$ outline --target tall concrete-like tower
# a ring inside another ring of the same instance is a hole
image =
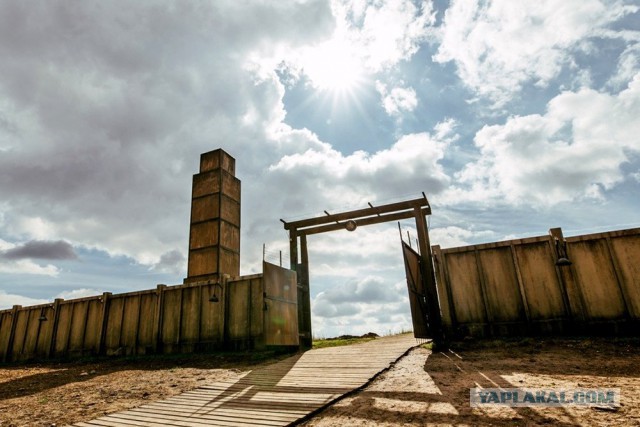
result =
[[[219,279],[221,275],[239,276],[240,268],[240,207],[241,187],[240,180],[235,177],[235,159],[221,149],[202,154],[200,160],[200,172],[193,177],[188,266],[188,274],[183,283],[189,283]]]

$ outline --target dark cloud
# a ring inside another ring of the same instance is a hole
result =
[[[78,258],[71,244],[60,239],[59,241],[30,241],[5,251],[1,255],[3,258],[12,260],[25,259],[63,260],[72,260]]]
[[[351,281],[343,285],[329,290],[318,296],[318,299],[323,299],[331,303],[337,304],[347,302],[359,302],[363,303],[386,302],[392,302],[397,301],[399,297],[393,285],[378,277],[368,277],[355,281]]]
[[[165,272],[178,274],[186,272],[186,259],[183,253],[177,250],[172,250],[161,255],[160,259],[158,263],[153,266],[154,270]]]
[[[281,92],[273,80],[261,81],[251,69],[250,58],[270,58],[274,52],[322,39],[334,25],[329,2],[322,0],[241,4],[235,1],[197,2],[156,1],[131,4],[117,1],[106,4],[85,3],[71,6],[59,3],[0,2],[0,105],[0,192],[3,197],[0,215],[3,223],[0,238],[15,234],[28,239],[67,239],[114,253],[123,253],[150,264],[164,253],[187,243],[191,176],[197,172],[199,154],[222,146],[238,159],[238,166],[248,170],[262,170],[253,163],[266,161],[255,146],[266,140],[258,124],[279,120]],[[46,235],[36,235],[28,225],[31,220],[46,225]],[[256,121],[246,124],[242,118],[250,111]],[[157,268],[165,269],[171,259],[164,259]]]

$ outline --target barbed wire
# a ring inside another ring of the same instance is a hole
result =
[[[268,248],[266,244],[263,244],[263,261],[265,261],[275,265],[284,266],[289,264],[290,254],[290,250],[272,249]]]

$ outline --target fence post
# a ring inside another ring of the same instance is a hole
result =
[[[526,327],[528,332],[530,332],[532,327],[528,301],[525,290],[522,275],[520,268],[518,256],[514,245],[512,240],[510,246],[510,250],[512,257],[515,272],[521,301],[523,305],[523,308],[526,321]]]
[[[110,303],[110,298],[112,294],[109,292],[104,292],[102,298],[102,302],[103,304],[101,316],[100,329],[99,347],[98,354],[105,354],[106,350],[106,336],[108,320],[108,316]]]
[[[573,333],[579,332],[585,326],[586,315],[585,306],[580,285],[576,280],[570,264],[558,265],[558,253],[556,247],[556,241],[564,244],[565,241],[561,227],[549,229],[549,242],[552,258],[557,275],[565,307],[566,313],[569,319],[571,327]]]
[[[632,317],[631,312],[629,305],[631,300],[628,294],[626,286],[624,284],[624,279],[621,274],[621,271],[619,263],[614,253],[611,241],[611,233],[607,233],[607,234],[604,238],[610,260],[612,264],[617,284],[622,296],[624,309],[625,309],[625,314],[628,320]]]
[[[53,305],[53,325],[51,331],[51,335],[49,345],[47,352],[47,358],[51,358],[54,354],[57,337],[58,326],[59,322],[60,306],[64,299],[62,298],[55,298]]]
[[[162,341],[162,326],[163,316],[164,292],[167,286],[163,284],[158,284],[156,291],[156,304],[154,316],[153,331],[153,350],[155,354],[159,353]]]
[[[17,316],[18,310],[22,308],[20,305],[14,305],[11,312],[12,319],[10,327],[10,331],[7,349],[2,362],[6,362],[10,360],[10,355],[13,356],[13,344],[15,336],[15,332],[17,321]]]
[[[436,284],[438,293],[443,326],[447,329],[447,335],[452,336],[455,334],[456,323],[450,286],[445,271],[446,271],[445,258],[439,245],[435,245],[431,247],[434,261],[436,278]]]
[[[202,321],[203,315],[202,315],[204,307],[203,306],[203,292],[204,284],[200,283],[198,286],[197,299],[198,303],[198,307],[197,314],[198,312],[197,323],[198,332],[197,337],[197,342],[194,346],[196,351],[201,350],[205,347],[202,344]]]
[[[220,279],[220,283],[222,288],[221,294],[222,294],[220,298],[223,303],[221,310],[221,314],[222,322],[222,334],[223,348],[228,349],[230,345],[229,328],[229,314],[231,299],[231,294],[229,282],[230,276],[223,274]]]
[[[474,250],[474,258],[476,265],[476,269],[478,273],[478,277],[482,298],[484,311],[486,318],[486,323],[483,327],[483,335],[495,336],[494,325],[493,307],[492,307],[488,297],[485,273],[485,269],[484,269],[479,251],[476,246]]]

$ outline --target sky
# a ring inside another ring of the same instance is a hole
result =
[[[202,153],[221,147],[236,159],[236,175],[242,182],[241,274],[261,273],[264,244],[267,261],[278,263],[280,250],[288,267],[288,237],[279,219],[292,220],[420,197],[425,192],[433,210],[428,222],[431,242],[444,248],[545,234],[553,227],[562,227],[566,236],[640,227],[640,8],[638,0],[446,1],[375,0],[207,1],[0,1],[0,309],[111,292],[119,293],[181,283],[186,274],[191,186]],[[309,237],[313,331],[319,337],[412,329],[397,223],[389,223]],[[410,219],[401,223],[403,233],[417,235]]]

